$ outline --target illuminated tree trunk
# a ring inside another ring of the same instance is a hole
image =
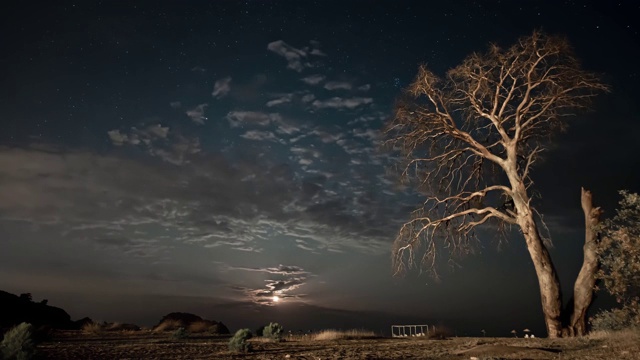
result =
[[[528,205],[529,201],[524,184],[519,181],[514,188],[514,203],[517,214],[517,220],[526,242],[527,248],[534,266],[538,280],[540,292],[542,308],[548,335],[551,338],[562,337],[562,297],[559,279],[549,253],[540,236],[531,209]]]
[[[599,222],[599,217],[603,211],[598,207],[593,207],[591,192],[581,188],[581,203],[585,218],[585,243],[583,247],[583,251],[584,255],[582,267],[574,285],[574,297],[573,310],[569,323],[563,331],[563,336],[582,336],[586,334],[586,314],[593,298],[593,291],[596,280],[595,276],[598,269],[598,264],[596,252],[597,233],[594,228]]]

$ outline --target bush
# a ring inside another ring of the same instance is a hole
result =
[[[625,307],[623,308],[617,308],[610,310],[601,311],[589,320],[593,331],[618,331],[633,328],[640,328],[640,316],[633,308]]]
[[[251,331],[248,329],[239,329],[229,341],[229,350],[237,352],[247,352],[251,351],[251,344],[246,341],[252,337]]]
[[[597,274],[598,278],[603,281],[606,290],[614,297],[621,307],[598,313],[590,320],[593,330],[600,331],[617,331],[629,328],[634,329],[640,328],[640,195],[623,191],[619,191],[622,199],[614,217],[605,220],[594,229],[599,232],[600,238],[596,250],[601,267]]]
[[[270,323],[264,327],[263,332],[263,337],[265,337],[274,341],[282,341],[283,327],[277,323]]]
[[[83,325],[81,329],[83,333],[90,334],[97,334],[101,333],[103,329],[101,324],[91,321],[93,322],[87,322]]]
[[[175,339],[184,339],[188,337],[189,335],[185,328],[181,327],[179,328],[173,332],[172,337]]]
[[[32,328],[31,324],[25,323],[21,323],[8,331],[4,336],[2,343],[0,343],[0,347],[2,351],[3,359],[8,360],[24,360],[31,359],[34,357],[36,350],[35,343],[32,337]]]

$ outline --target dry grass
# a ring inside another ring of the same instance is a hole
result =
[[[375,333],[371,331],[359,329],[353,329],[344,331],[336,330],[324,330],[318,333],[311,335],[311,339],[320,341],[327,340],[355,339],[363,339],[372,338],[376,337]]]
[[[640,341],[640,328],[636,329],[628,329],[613,331],[599,330],[590,332],[587,336],[588,339],[598,340],[609,339],[613,338],[623,340],[636,340]]]
[[[207,332],[211,329],[212,325],[209,323],[205,321],[198,321],[190,323],[187,329],[189,333],[202,333]]]
[[[182,327],[182,323],[180,321],[176,320],[165,320],[153,329],[154,332],[159,332],[172,331],[176,330],[181,327]]]
[[[101,333],[103,329],[102,328],[101,324],[93,322],[94,323],[87,323],[82,326],[82,332],[88,334],[97,334]]]

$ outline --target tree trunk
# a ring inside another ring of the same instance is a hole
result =
[[[595,227],[599,222],[599,217],[603,211],[598,207],[593,208],[591,192],[581,188],[581,203],[585,218],[585,243],[583,248],[584,256],[582,267],[574,284],[574,296],[573,311],[569,323],[563,331],[563,336],[582,336],[586,334],[586,313],[592,301],[594,288],[596,280],[595,276],[598,269],[598,264],[596,252],[597,233]]]
[[[536,273],[538,279],[543,313],[545,320],[548,337],[555,338],[562,336],[562,297],[559,279],[549,253],[542,240],[539,234],[532,210],[529,205],[530,200],[527,195],[525,185],[521,182],[517,183],[512,182],[512,188],[514,192],[513,200],[517,213],[517,220],[525,239],[530,256],[533,262]]]
[[[548,337],[555,338],[562,336],[562,295],[558,276],[548,251],[544,245],[539,235],[533,216],[529,215],[521,220],[521,225],[527,245],[527,247],[535,268],[538,280],[541,298],[542,306]]]

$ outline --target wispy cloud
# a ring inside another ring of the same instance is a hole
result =
[[[307,103],[312,101],[316,99],[315,95],[311,94],[306,94],[301,98],[302,102]]]
[[[227,78],[220,79],[215,82],[214,87],[212,94],[213,97],[219,99],[225,96],[230,92],[231,88],[231,84],[232,78],[230,77],[225,77]]]
[[[316,85],[322,82],[325,78],[325,76],[319,74],[315,74],[303,78],[300,80],[310,85]]]
[[[297,293],[296,290],[305,285],[310,274],[302,268],[297,266],[291,266],[279,265],[278,267],[268,268],[228,267],[222,269],[227,271],[232,270],[267,274],[268,278],[263,280],[264,285],[257,288],[253,288],[238,286],[233,286],[234,289],[242,292],[254,303],[265,305],[275,305],[274,295],[278,297],[278,301],[286,301],[292,299],[304,297],[306,295]]]
[[[204,115],[205,110],[208,106],[208,104],[204,103],[205,104],[200,104],[193,108],[187,111],[186,110],[186,115],[194,122],[198,124],[203,125],[207,119]]]
[[[277,137],[276,137],[274,133],[270,131],[250,130],[241,135],[241,137],[246,139],[258,141],[267,141],[278,142],[283,141]]]
[[[293,98],[293,94],[283,94],[278,97],[274,99],[269,101],[266,103],[267,107],[271,107],[291,102]]]
[[[260,272],[272,274],[283,275],[308,275],[309,273],[299,266],[289,265],[283,265],[281,264],[276,267],[255,268],[251,267],[239,267],[227,266],[224,270],[238,270],[254,272]]]
[[[277,113],[269,113],[253,111],[232,111],[227,114],[226,119],[228,120],[231,127],[237,127],[241,126],[245,124],[254,124],[262,126],[267,126],[273,122],[281,120],[283,118]]]
[[[201,151],[199,138],[188,138],[181,135],[176,135],[169,141],[167,141],[170,135],[170,129],[159,124],[146,126],[140,129],[136,127],[132,127],[129,131],[123,132],[118,129],[112,130],[107,132],[110,139],[115,146],[129,145],[134,146],[139,146],[145,150],[148,154],[158,157],[172,164],[181,165],[188,162],[188,155],[196,154]]]
[[[312,106],[317,109],[329,108],[340,109],[346,108],[347,109],[354,109],[361,106],[374,103],[372,98],[355,97],[353,98],[346,98],[334,97],[329,99],[323,100],[316,100],[312,102]]]
[[[126,134],[121,133],[120,130],[116,129],[114,130],[108,131],[108,135],[114,145],[119,146],[126,144],[131,144],[136,145],[140,143],[140,141],[137,137],[136,135],[130,136]]]
[[[353,89],[351,84],[347,82],[333,81],[328,81],[324,86],[325,89],[330,90],[337,90],[341,89],[345,90],[349,90]]]
[[[283,57],[287,60],[287,68],[291,69],[298,72],[302,72],[306,68],[317,67],[317,64],[312,63],[308,58],[309,55],[318,56],[327,56],[319,49],[320,43],[316,41],[311,41],[311,47],[305,47],[301,49],[293,47],[282,40],[278,40],[272,42],[267,45],[267,49]]]
[[[287,60],[287,68],[300,72],[304,69],[305,65],[303,63],[304,58],[306,58],[307,54],[305,51],[292,47],[294,46],[289,45],[282,40],[278,40],[268,44],[267,49],[283,57]]]

